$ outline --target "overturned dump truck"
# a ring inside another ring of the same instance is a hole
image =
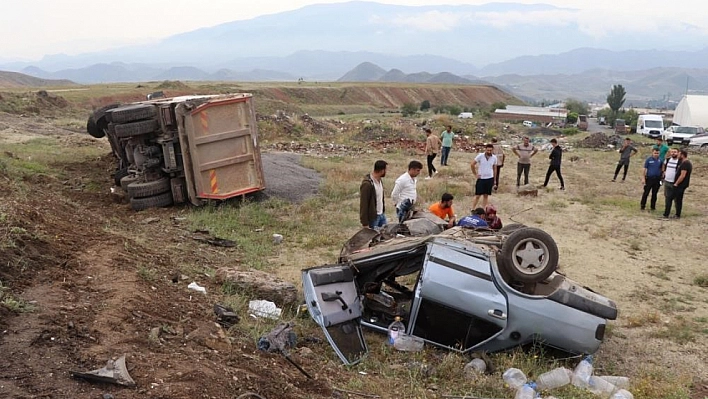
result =
[[[107,137],[117,161],[117,166],[113,176],[116,186],[120,186],[130,200],[131,207],[136,210],[189,202],[198,206],[210,200],[223,200],[263,190],[265,185],[259,147],[255,111],[251,94],[242,93],[225,95],[198,95],[156,99],[127,105],[113,104],[94,111],[87,121],[87,132],[95,138]]]

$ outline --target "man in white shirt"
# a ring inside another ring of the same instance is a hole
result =
[[[423,167],[421,162],[414,160],[408,164],[408,171],[396,179],[391,195],[391,197],[395,205],[398,218],[400,223],[416,201],[417,197],[417,179],[416,179]]]
[[[495,183],[495,178],[497,171],[497,159],[493,152],[494,148],[493,144],[486,144],[484,152],[477,155],[471,164],[471,168],[476,178],[475,190],[475,194],[472,206],[475,210],[481,196],[482,198],[482,208],[486,207],[488,203],[488,196],[492,194],[492,190],[496,188]]]

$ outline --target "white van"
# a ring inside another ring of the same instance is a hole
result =
[[[525,120],[527,121],[523,121],[523,126],[528,127],[530,128],[534,126],[533,122],[531,121]]]
[[[647,114],[643,114],[638,116],[637,126],[636,130],[638,134],[648,136],[651,138],[658,138],[664,136],[664,130],[663,117],[660,115]]]
[[[463,112],[458,115],[458,118],[462,119],[466,119],[473,118],[473,113],[471,112]]]

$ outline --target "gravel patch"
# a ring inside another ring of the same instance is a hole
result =
[[[264,191],[265,196],[281,198],[294,203],[298,203],[317,194],[322,178],[316,171],[306,168],[301,165],[301,155],[293,153],[263,153],[261,156],[266,188]]]

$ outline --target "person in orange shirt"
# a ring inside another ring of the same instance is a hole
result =
[[[455,225],[456,219],[452,206],[454,198],[452,194],[444,193],[441,198],[440,202],[432,204],[429,208],[429,211],[444,220],[447,220],[448,222],[447,228],[451,228]]]

